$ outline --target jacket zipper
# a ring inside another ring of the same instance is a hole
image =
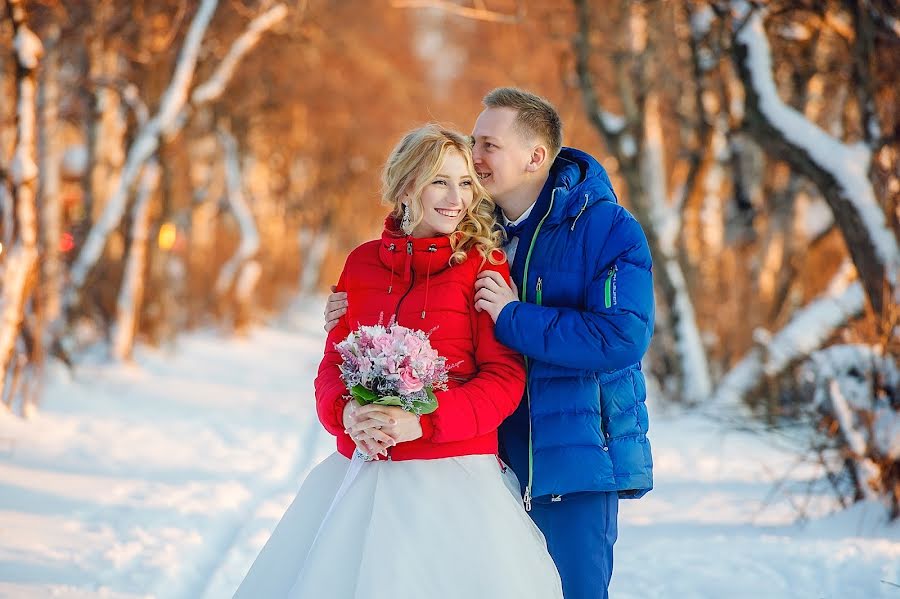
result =
[[[607,277],[605,283],[604,295],[605,307],[608,309],[612,307],[612,290],[613,284],[617,271],[617,266],[614,264],[608,271]]]
[[[399,299],[395,311],[395,320],[399,322],[399,310],[402,303],[411,291],[414,285],[415,281],[415,271],[411,269],[410,273],[411,277],[409,287]],[[407,240],[407,254],[412,257],[413,250],[412,241]]]
[[[401,304],[411,291],[415,282],[415,271],[411,269],[410,273],[411,277],[409,287],[399,299],[395,311],[395,322],[399,322],[399,312]],[[413,252],[412,241],[408,240],[407,243],[407,253],[410,257]],[[387,460],[392,460],[392,447],[388,447],[386,457]]]
[[[526,396],[528,411],[529,426],[528,447],[528,482],[525,489],[524,502],[526,511],[530,512],[532,505],[533,473],[533,437],[531,407],[530,387],[528,383],[529,361],[526,355],[525,359],[526,373]],[[536,240],[542,226],[552,210],[554,204],[556,189],[554,188],[551,194],[551,200],[547,211],[538,224],[532,236],[526,257],[523,274],[522,301],[526,303],[528,286],[527,284],[530,261]],[[537,281],[536,296],[539,305],[542,298],[542,282],[540,276]]]

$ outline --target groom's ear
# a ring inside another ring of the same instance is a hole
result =
[[[526,166],[526,172],[536,172],[546,165],[549,154],[547,147],[543,145],[537,145],[532,149],[529,162]]]

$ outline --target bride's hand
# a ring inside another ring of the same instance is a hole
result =
[[[417,416],[398,407],[371,404],[361,407],[354,412],[356,423],[350,430],[355,431],[365,431],[373,436],[377,440],[382,438],[376,433],[382,433],[389,437],[395,444],[420,438],[423,433],[419,420]],[[351,432],[351,436],[355,433]]]
[[[356,413],[362,406],[355,400],[349,400],[343,411],[343,424],[345,428],[345,432],[349,434],[360,451],[371,457],[381,454],[386,456],[387,448],[396,444],[392,438],[380,430],[383,426],[392,422],[392,418],[380,416],[373,418],[363,415],[362,422]]]

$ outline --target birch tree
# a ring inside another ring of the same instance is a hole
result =
[[[62,153],[58,112],[60,97],[59,81],[60,73],[60,27],[54,23],[48,28],[45,47],[45,57],[40,75],[38,105],[40,124],[38,135],[39,170],[38,199],[41,235],[40,244],[40,312],[38,320],[39,332],[35,335],[36,351],[39,362],[43,362],[43,357],[51,342],[48,325],[60,315],[64,273],[64,266],[59,247],[62,234],[62,212],[61,187]]]
[[[221,301],[233,288],[236,302],[237,326],[241,326],[249,313],[249,304],[253,290],[261,272],[255,257],[259,250],[260,240],[255,220],[244,192],[239,151],[235,137],[226,129],[220,126],[219,135],[225,157],[225,171],[227,186],[227,202],[240,230],[240,243],[234,254],[223,266],[216,281],[215,290]]]
[[[36,200],[37,179],[38,175],[36,141],[37,99],[37,71],[43,50],[41,41],[29,27],[26,12],[22,0],[8,0],[7,7],[14,34],[13,50],[16,62],[17,128],[15,147],[9,170],[15,214],[16,232],[3,274],[3,286],[0,295],[0,398],[10,405],[14,390],[7,387],[17,339],[20,337],[25,308],[36,284],[38,251]]]
[[[138,185],[137,196],[132,212],[132,222],[129,249],[116,306],[116,319],[113,327],[111,352],[113,357],[119,360],[131,359],[135,333],[138,325],[138,316],[143,296],[147,255],[148,250],[147,245],[150,235],[151,213],[151,204],[159,183],[160,173],[160,165],[156,159],[152,158],[145,165]]]
[[[127,208],[129,193],[143,166],[159,147],[163,138],[170,137],[182,128],[187,117],[186,109],[199,107],[220,97],[241,58],[254,46],[264,32],[273,27],[287,16],[287,8],[282,4],[277,4],[255,18],[236,41],[211,77],[191,94],[190,90],[200,53],[201,43],[218,4],[217,0],[203,0],[193,18],[178,57],[171,82],[163,94],[157,111],[136,134],[134,142],[130,145],[121,176],[111,196],[105,203],[103,213],[92,228],[70,271],[70,284],[66,304],[71,306],[91,270],[95,266],[109,235],[119,224]]]

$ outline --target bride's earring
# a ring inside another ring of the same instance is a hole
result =
[[[411,220],[409,208],[407,204],[403,204],[403,211],[401,223],[401,228],[405,234],[410,235],[412,231],[411,224]]]

